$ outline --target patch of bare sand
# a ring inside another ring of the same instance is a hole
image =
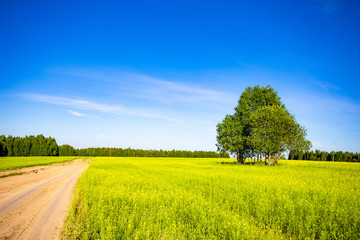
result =
[[[58,239],[70,203],[75,184],[78,178],[87,167],[88,163],[79,159],[68,163],[56,164],[36,167],[26,168],[27,174],[7,177],[0,179],[0,239]],[[19,170],[24,172],[24,169]]]

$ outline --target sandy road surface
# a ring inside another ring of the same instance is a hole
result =
[[[12,176],[0,179],[0,239],[58,239],[71,199],[75,184],[78,178],[87,167],[87,163],[81,160],[75,160],[69,163],[57,164],[50,166],[29,167],[26,174],[16,176]]]

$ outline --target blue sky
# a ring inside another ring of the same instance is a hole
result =
[[[278,93],[287,107],[295,116],[298,122],[306,127],[314,149],[360,152],[360,2],[347,0],[262,1],[33,1],[2,0],[0,7],[0,101],[1,107],[0,134],[19,136],[43,134],[57,138],[58,144],[69,144],[77,148],[90,147],[111,147],[157,149],[216,150],[216,126],[226,115],[233,113],[239,97],[246,87],[257,85],[271,85]]]

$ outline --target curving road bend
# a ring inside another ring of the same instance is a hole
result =
[[[89,164],[79,159],[65,164],[59,164],[48,166],[33,167],[28,169],[26,174],[8,177],[0,179],[0,239],[58,239],[68,210],[76,181],[81,175],[84,170],[88,167]]]

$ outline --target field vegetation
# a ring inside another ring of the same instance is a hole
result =
[[[93,161],[80,178],[62,236],[66,239],[360,239],[360,165],[351,163],[296,161],[283,160],[276,166],[233,164],[220,164],[225,159],[143,158],[115,158],[97,157]]]
[[[0,157],[0,171],[8,170],[26,167],[36,166],[41,165],[45,165],[53,163],[58,163],[70,161],[77,158],[78,157],[44,157],[39,156],[35,157]]]

